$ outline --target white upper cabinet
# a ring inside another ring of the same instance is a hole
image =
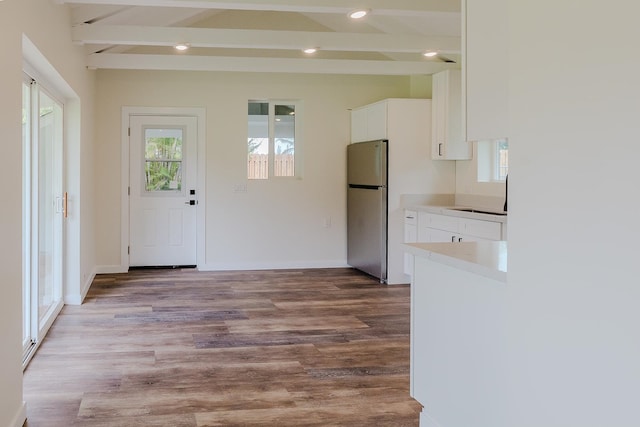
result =
[[[500,139],[508,137],[508,51],[507,0],[494,0],[472,1],[462,0],[463,92],[466,117],[466,140],[473,141],[491,139]]]
[[[383,139],[388,139],[387,118],[387,108],[388,102],[385,100],[365,106],[353,109],[351,113],[351,142],[359,142]]]
[[[433,100],[432,119],[432,159],[437,160],[466,160],[471,158],[471,147],[465,137],[464,124],[462,110],[462,91],[461,72],[457,70],[446,70],[432,75],[432,96]]]
[[[367,123],[369,140],[384,139],[389,138],[388,129],[388,101],[371,104],[367,110]]]
[[[356,108],[351,111],[351,142],[360,142],[369,140],[368,137],[368,127],[367,123],[368,115],[368,110],[365,108]]]

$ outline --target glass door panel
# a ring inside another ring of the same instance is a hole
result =
[[[22,118],[23,132],[23,224],[22,228],[23,244],[23,293],[22,312],[23,364],[27,363],[37,345],[42,339],[62,306],[63,219],[62,202],[63,176],[63,106],[39,86],[33,79],[26,75],[22,86],[23,104]]]
[[[38,155],[38,216],[38,254],[37,258],[38,304],[38,328],[42,329],[49,318],[54,307],[61,299],[60,284],[61,280],[62,202],[61,157],[62,135],[62,107],[45,92],[40,91],[39,96]]]
[[[23,180],[22,184],[23,192],[23,222],[22,227],[23,245],[25,249],[24,254],[30,254],[31,230],[31,189],[31,149],[32,103],[31,78],[25,78],[22,87],[22,100],[23,104],[22,113],[22,136],[23,158]],[[22,314],[22,328],[23,356],[26,356],[36,339],[32,334],[31,321],[32,314],[31,309],[32,302],[31,297],[30,264],[30,260],[28,256],[23,256]]]

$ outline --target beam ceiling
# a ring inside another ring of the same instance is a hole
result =
[[[325,51],[400,52],[419,54],[428,50],[434,50],[443,53],[460,53],[460,38],[452,37],[432,37],[375,33],[350,33],[226,29],[193,28],[189,27],[160,27],[121,25],[95,25],[85,24],[73,28],[72,33],[73,41],[78,44],[103,44],[145,46],[173,46],[178,43],[187,42],[193,47],[245,48],[262,49],[284,49],[301,50],[308,47],[317,47]]]
[[[455,60],[461,52],[459,0],[133,0],[53,0],[70,5],[74,25],[71,30],[74,43],[86,46],[88,68],[242,71],[400,75],[429,74],[443,69],[460,67],[447,58]],[[364,4],[372,11],[370,16],[361,21],[351,21],[346,14]],[[186,42],[194,49],[182,55],[167,47]],[[316,56],[305,56],[300,52],[307,47],[316,47],[321,50]],[[420,54],[426,51],[436,51],[443,56],[427,59]]]
[[[449,64],[442,62],[387,61],[357,60],[305,59],[281,58],[239,57],[180,55],[122,54],[101,53],[89,55],[87,64],[90,69],[106,68],[111,69],[140,69],[143,63],[146,70],[206,71],[253,72],[274,72],[297,73],[383,75],[429,75],[450,68]]]
[[[345,14],[355,9],[362,8],[363,3],[377,15],[404,16],[413,16],[435,12],[460,12],[460,1],[442,0],[368,0],[364,2],[359,0],[236,0],[223,2],[212,0],[57,0],[62,3],[78,4],[138,6],[159,7],[172,7],[206,9],[247,10],[256,10],[305,13],[328,13]]]

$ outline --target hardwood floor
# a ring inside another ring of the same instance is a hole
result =
[[[420,405],[409,397],[409,286],[382,286],[369,277],[349,269],[320,269],[237,272],[201,272],[186,270],[144,270],[96,277],[83,306],[65,306],[25,373],[24,388],[29,427],[108,426],[136,427],[273,426],[418,426]]]

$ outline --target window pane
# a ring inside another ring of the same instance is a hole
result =
[[[28,203],[31,194],[27,174],[31,174],[30,165],[30,152],[29,147],[31,135],[30,136],[31,118],[31,87],[28,83],[23,83],[22,88],[22,131],[23,159],[23,244],[29,254],[31,245],[29,229],[31,224],[28,219],[30,216],[30,209]],[[29,276],[30,266],[29,262],[25,258],[23,266],[22,304],[23,308],[23,350],[26,351],[30,345],[32,341],[30,323],[31,316],[30,283]]]
[[[295,146],[295,105],[275,105],[274,145],[274,176],[295,176],[294,166]]]
[[[151,128],[145,129],[145,189],[147,192],[158,191],[181,191],[182,187],[182,167],[183,129]]]
[[[145,188],[147,192],[158,191],[180,191],[182,188],[182,162],[174,161],[146,161],[145,168],[146,184]]]
[[[38,150],[38,308],[39,328],[46,321],[45,316],[56,301],[56,258],[57,254],[56,223],[56,197],[58,193],[56,174],[60,172],[57,170],[56,151],[62,144],[62,107],[44,92],[40,91],[39,96],[39,127]]]
[[[501,181],[505,181],[508,171],[508,140],[500,140],[496,143],[497,145],[496,149],[497,153],[497,162],[498,168],[497,175],[497,179]]]
[[[477,141],[476,146],[477,168],[477,176],[478,182],[504,182],[508,171],[508,139],[491,139]]]
[[[265,102],[248,101],[248,137],[247,144],[248,150],[248,179],[267,179],[269,176],[268,170],[269,156],[269,104]]]

